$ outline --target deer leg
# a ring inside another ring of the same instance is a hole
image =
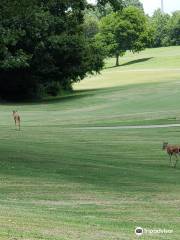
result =
[[[169,155],[170,167],[172,164],[172,160],[171,162],[172,155],[170,153]]]
[[[174,165],[174,167],[175,169],[178,161],[178,158],[176,154],[175,153],[176,161]]]

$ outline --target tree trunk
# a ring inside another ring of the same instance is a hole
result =
[[[119,66],[119,54],[116,54],[116,66]]]

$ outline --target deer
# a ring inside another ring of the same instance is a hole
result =
[[[170,162],[170,167],[172,164],[172,156],[175,156],[176,157],[176,161],[173,167],[176,168],[177,163],[178,161],[178,157],[176,156],[180,154],[180,146],[170,145],[169,146],[168,142],[164,142],[163,145],[162,149],[165,150],[166,150],[166,151],[169,156]]]
[[[12,114],[13,112],[12,116],[13,114],[13,116],[15,124],[15,127],[19,127],[18,128],[20,132],[20,126],[21,120],[20,116],[17,111],[13,110]]]

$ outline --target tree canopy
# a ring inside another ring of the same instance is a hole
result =
[[[169,31],[170,45],[180,45],[180,11],[176,11],[176,13],[175,11],[170,19],[168,27]]]
[[[100,24],[100,32],[96,36],[97,41],[101,42],[108,56],[116,56],[116,65],[119,65],[119,56],[122,56],[128,50],[135,52],[141,51],[145,48],[148,36],[147,30],[146,19],[143,11],[137,8],[131,6],[127,8],[125,8],[121,11],[116,12],[112,13],[101,19]]]
[[[104,6],[108,3],[112,6],[113,10],[116,11],[122,10],[125,5],[124,4],[124,0],[98,0],[97,2],[97,6],[100,8]]]
[[[1,33],[0,38],[0,97],[8,99],[22,99],[37,96],[45,91],[51,93],[52,88],[70,89],[73,82],[79,81],[85,77],[86,73],[91,73],[94,71],[99,71],[103,65],[103,59],[94,41],[90,42],[85,38],[83,30],[83,12],[85,8],[85,0],[74,0],[14,0],[2,0],[0,3],[0,29]]]
[[[153,18],[150,18],[151,23],[153,32],[153,47],[159,47],[168,45],[168,25],[170,18],[171,17],[167,14],[162,13],[160,9],[159,9],[155,11],[152,17]]]
[[[133,6],[141,9],[142,11],[143,9],[143,4],[138,0],[125,0],[124,2],[126,7],[131,6]]]

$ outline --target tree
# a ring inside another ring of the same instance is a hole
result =
[[[152,25],[153,33],[154,31],[153,47],[157,47],[168,46],[169,44],[169,27],[168,27],[170,19],[170,16],[167,14],[162,13],[160,9],[159,9],[155,11],[151,19],[150,20]]]
[[[143,8],[143,4],[138,0],[103,0],[99,0],[96,5],[90,5],[89,3],[89,7],[87,9],[86,14],[87,12],[90,13],[92,16],[92,13],[99,19],[106,16],[111,13],[114,12],[122,10],[124,7],[133,6],[138,8],[142,10],[144,10]]]
[[[138,0],[125,0],[125,5],[126,7],[131,6],[137,7],[138,8],[142,10],[143,10],[143,4]]]
[[[103,60],[95,42],[91,42],[85,38],[83,30],[83,18],[86,1],[84,0],[19,0],[1,0],[0,3],[0,89],[0,97],[7,99],[23,99],[38,96],[41,91],[51,92],[55,93],[55,90],[59,88],[64,89],[71,89],[72,83],[83,79],[87,73],[92,73],[101,69],[103,65]]]
[[[148,32],[146,18],[142,10],[131,6],[115,13],[112,13],[101,19],[100,24],[100,33],[96,35],[96,40],[100,42],[104,47],[107,56],[116,56],[116,66],[120,65],[119,64],[119,57],[124,55],[127,50],[133,51],[134,52],[138,52],[144,49],[146,45],[148,38]]]
[[[99,0],[97,1],[97,5],[100,9],[102,8],[107,4],[109,3],[112,7],[114,11],[117,11],[122,10],[125,5],[124,4],[124,0]]]
[[[171,45],[180,45],[180,11],[175,11],[177,12],[174,12],[169,22],[169,27],[168,25],[169,30],[169,34],[170,42]]]
[[[90,9],[86,9],[85,11],[84,18],[84,24],[83,24],[85,36],[87,38],[93,38],[99,31],[99,20],[97,14],[96,16],[97,12],[96,13],[94,8],[94,10]]]

